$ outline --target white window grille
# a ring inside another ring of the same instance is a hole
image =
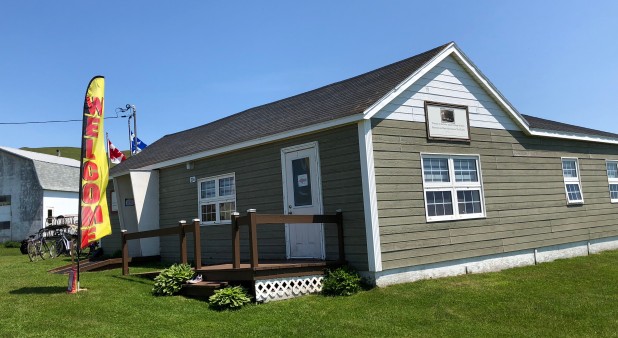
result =
[[[231,223],[231,214],[236,211],[236,200],[235,173],[216,176],[200,179],[198,183],[199,211],[200,219],[202,224],[208,224]]]
[[[480,167],[480,158],[477,154],[473,156],[433,154],[422,154],[421,159],[426,215],[427,222],[436,221],[465,219],[485,217],[484,198]]]
[[[579,171],[578,158],[562,158],[562,168],[565,187],[565,191],[567,199],[568,204],[584,204],[583,192],[581,186]]]
[[[610,195],[610,201],[613,203],[618,203],[618,161],[607,161],[606,164],[608,178]]]

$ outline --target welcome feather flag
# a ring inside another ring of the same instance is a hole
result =
[[[103,237],[111,234],[111,230],[106,193],[109,171],[107,159],[104,129],[104,76],[95,76],[89,83],[84,101],[81,158],[80,185],[79,231],[80,245],[82,249]]]

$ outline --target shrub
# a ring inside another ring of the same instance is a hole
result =
[[[361,288],[361,278],[357,272],[348,267],[342,267],[332,271],[330,270],[326,270],[326,275],[323,281],[322,294],[329,296],[348,296],[357,293]]]
[[[234,310],[238,309],[247,304],[251,302],[251,298],[247,294],[246,290],[241,286],[228,286],[228,287],[221,289],[215,291],[213,295],[209,299],[209,303],[211,307],[217,310]]]
[[[179,292],[183,284],[192,277],[193,273],[190,265],[186,264],[175,264],[170,267],[162,271],[154,280],[155,282],[152,290],[153,294],[163,296],[168,295],[173,295]]]
[[[3,244],[5,248],[20,248],[21,244],[20,242],[12,241],[8,241]]]

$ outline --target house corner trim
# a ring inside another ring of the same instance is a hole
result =
[[[359,146],[361,166],[365,226],[367,245],[368,264],[370,272],[377,272],[382,271],[382,264],[380,240],[378,211],[373,148],[371,122],[369,118],[358,123]]]

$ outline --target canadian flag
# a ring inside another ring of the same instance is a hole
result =
[[[108,140],[109,154],[110,159],[112,163],[117,164],[118,164],[127,159],[125,155],[119,150],[114,146],[110,140]]]

